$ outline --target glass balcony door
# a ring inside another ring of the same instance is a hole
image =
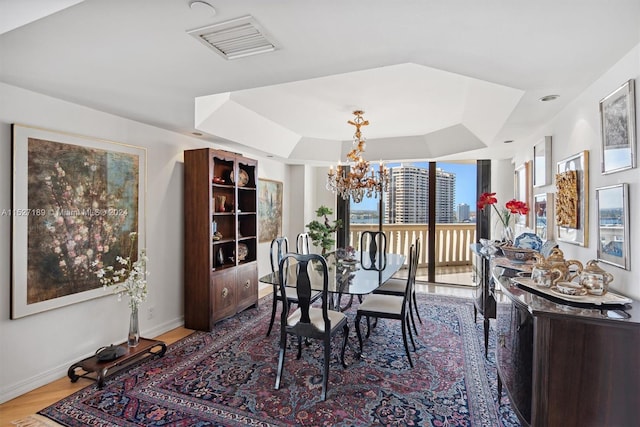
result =
[[[391,179],[389,192],[384,194],[382,208],[377,198],[366,198],[360,203],[350,202],[347,209],[348,225],[346,239],[351,246],[357,247],[361,232],[365,230],[377,230],[382,216],[382,228],[387,236],[389,251],[407,253],[409,246],[419,237],[423,243],[418,273],[418,280],[471,286],[471,254],[468,246],[475,241],[476,162],[458,163],[415,162],[410,164],[387,164],[390,170]],[[430,235],[435,236],[433,240],[428,239]],[[430,186],[430,179],[435,182]]]

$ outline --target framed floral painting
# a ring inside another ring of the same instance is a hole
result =
[[[79,135],[14,124],[12,128],[13,138],[13,194],[11,211],[1,213],[12,217],[12,262],[11,319],[17,318],[111,294],[103,290],[96,274],[95,264],[99,261],[109,265],[117,263],[116,257],[129,255],[130,233],[137,232],[137,244],[144,245],[146,150],[142,148]]]

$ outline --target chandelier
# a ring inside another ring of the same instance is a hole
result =
[[[357,203],[361,202],[364,196],[369,197],[381,197],[384,190],[388,192],[389,182],[389,172],[381,160],[379,169],[377,173],[372,169],[369,161],[364,160],[362,156],[365,150],[366,143],[361,131],[361,127],[369,125],[369,121],[364,119],[362,116],[365,112],[357,110],[353,112],[355,118],[347,122],[356,128],[353,138],[353,148],[347,155],[347,163],[348,169],[342,167],[341,163],[338,163],[335,173],[332,165],[330,168],[327,179],[327,188],[333,192],[339,194],[345,201],[350,197]]]

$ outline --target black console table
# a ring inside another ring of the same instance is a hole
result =
[[[475,283],[474,294],[474,323],[477,319],[477,314],[480,313],[483,317],[485,356],[486,357],[488,353],[488,340],[490,325],[490,319],[496,317],[496,301],[493,294],[493,285],[490,267],[490,256],[482,253],[480,250],[482,246],[478,243],[469,245],[473,255],[472,261],[473,273],[473,282]]]
[[[71,365],[68,370],[68,376],[72,382],[76,382],[80,378],[87,378],[96,381],[98,388],[102,388],[106,378],[114,373],[147,355],[157,355],[161,357],[165,354],[167,348],[165,342],[143,338],[140,338],[138,346],[132,347],[128,347],[127,342],[119,345],[128,351],[122,356],[112,361],[104,362],[98,361],[95,355],[84,359]]]
[[[635,301],[625,305],[596,306],[591,304],[571,303],[540,294],[533,289],[521,287],[509,279],[515,272],[496,266],[492,271],[497,288],[505,295],[508,303],[498,303],[496,324],[497,330],[496,364],[497,362],[499,397],[504,384],[514,411],[525,426],[637,426],[640,404],[640,303]]]

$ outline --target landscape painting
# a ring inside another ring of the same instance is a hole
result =
[[[283,186],[282,182],[264,179],[260,178],[259,183],[259,242],[270,242],[275,238],[282,235],[282,198]]]

